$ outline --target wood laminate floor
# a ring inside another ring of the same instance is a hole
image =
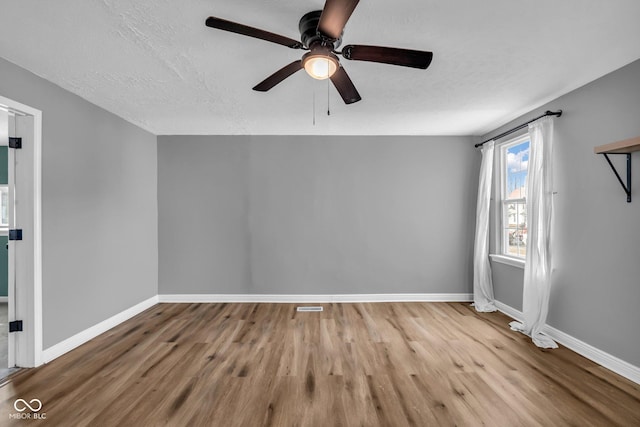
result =
[[[499,313],[477,313],[466,303],[378,303],[370,304],[323,304],[324,313],[297,313],[293,304],[159,304],[47,365],[15,374],[0,390],[0,425],[35,425],[34,421],[10,419],[16,399],[38,399],[43,403],[39,414],[47,417],[37,425],[76,426],[438,426],[565,426],[640,426],[640,387],[567,349],[539,350],[524,336],[508,329],[509,318]]]

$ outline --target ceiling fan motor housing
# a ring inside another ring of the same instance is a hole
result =
[[[340,46],[341,41],[341,37],[336,40],[327,37],[320,34],[317,28],[322,13],[321,9],[317,11],[313,11],[306,14],[299,20],[299,29],[301,36],[301,40],[304,46],[310,49],[315,45],[320,44],[327,47],[332,50]]]

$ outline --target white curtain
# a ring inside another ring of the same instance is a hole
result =
[[[546,323],[550,295],[551,275],[551,260],[550,247],[552,208],[552,174],[553,122],[552,117],[546,117],[529,125],[530,147],[527,181],[526,185],[527,193],[527,232],[526,255],[524,274],[523,307],[523,322],[510,322],[511,328],[530,336],[535,344],[539,347],[548,348],[557,348],[557,343],[541,332]]]
[[[475,244],[474,245],[474,275],[473,282],[474,304],[476,311],[481,312],[492,312],[497,310],[494,304],[494,297],[491,270],[488,254],[489,248],[489,213],[492,182],[494,151],[494,141],[489,141],[483,145],[482,152],[482,160],[480,172],[476,216]]]

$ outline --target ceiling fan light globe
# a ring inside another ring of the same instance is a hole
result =
[[[332,76],[336,71],[339,65],[337,59],[327,55],[311,55],[303,58],[303,65],[307,73],[314,79],[323,80]]]

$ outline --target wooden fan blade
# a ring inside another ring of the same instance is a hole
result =
[[[222,19],[215,17],[209,17],[206,21],[206,26],[213,28],[231,32],[263,40],[282,45],[291,48],[296,49],[303,48],[302,43],[293,39],[266,31]]]
[[[342,66],[339,66],[335,73],[330,77],[331,80],[334,85],[346,104],[351,104],[362,100],[358,92],[353,83],[346,72]]]
[[[425,69],[430,65],[433,56],[432,52],[387,47],[360,45],[348,45],[342,48],[342,56],[347,59],[354,60],[375,62],[415,68]]]
[[[253,90],[265,92],[269,90],[281,82],[285,79],[301,69],[302,69],[302,60],[297,60],[282,68],[261,82],[253,88]]]
[[[327,0],[323,9],[318,25],[318,31],[322,34],[336,40],[341,37],[344,27],[360,0]]]

